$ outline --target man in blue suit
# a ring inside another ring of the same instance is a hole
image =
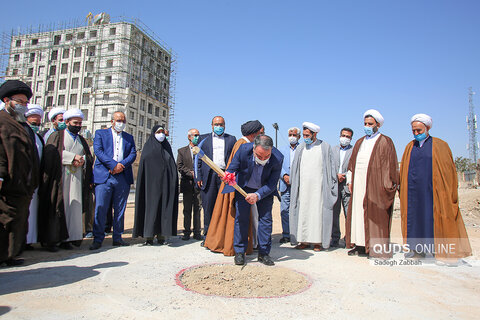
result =
[[[298,141],[300,138],[300,129],[296,127],[293,127],[288,130],[288,134],[289,146],[287,146],[281,151],[284,158],[282,169],[280,176],[279,189],[281,197],[281,208],[282,234],[282,238],[280,239],[280,243],[285,243],[290,242],[289,216],[290,200],[290,191],[291,187],[290,178],[290,168],[294,158],[295,151],[298,145]]]
[[[131,184],[133,184],[133,174],[131,165],[136,160],[136,150],[133,136],[123,131],[126,124],[126,118],[124,112],[118,111],[113,113],[111,122],[112,128],[96,130],[93,146],[96,159],[94,166],[94,178],[96,202],[94,229],[94,241],[90,247],[90,251],[100,248],[105,236],[105,227],[106,215],[111,203],[113,203],[114,216],[113,221],[113,246],[126,246],[129,244],[122,239],[122,234],[124,230],[124,214]]]
[[[268,266],[275,265],[269,255],[271,247],[272,217],[272,209],[274,197],[277,193],[276,187],[279,179],[283,160],[283,156],[277,149],[273,147],[273,141],[269,136],[263,135],[258,135],[255,139],[253,143],[244,144],[239,148],[226,171],[231,173],[235,173],[237,184],[248,193],[247,197],[243,197],[240,193],[236,192],[235,196],[236,206],[236,213],[234,231],[234,236],[235,264],[240,265],[245,265],[245,254],[248,244],[248,232],[250,224],[250,213],[251,205],[256,204],[258,211],[258,261]],[[224,193],[228,193],[234,191],[233,187],[227,185],[224,189]]]
[[[212,119],[212,133],[206,134],[201,136],[199,146],[208,157],[223,170],[224,170],[236,141],[236,137],[228,134],[224,132],[225,128],[225,122],[224,118],[220,116],[217,116]],[[204,213],[204,235],[207,235],[208,229],[218,193],[220,187],[221,181],[217,174],[207,165],[204,164],[197,159],[196,181],[201,191],[202,204]],[[203,247],[204,242],[200,243]]]

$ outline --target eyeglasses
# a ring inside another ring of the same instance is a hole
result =
[[[16,98],[10,98],[10,100],[12,100],[23,106],[27,106],[29,102],[28,100],[26,101],[19,100]]]

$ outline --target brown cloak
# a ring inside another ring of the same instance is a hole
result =
[[[218,193],[207,235],[205,241],[204,246],[214,252],[222,253],[226,256],[234,256],[235,252],[233,247],[234,237],[234,229],[236,212],[234,199],[235,197],[235,192],[224,194],[222,194],[225,184],[223,182]],[[248,142],[242,138],[235,143],[227,163],[227,169],[230,164],[235,154],[241,145]],[[249,236],[249,242],[246,254],[250,254],[253,252],[253,248],[251,236],[251,227],[250,225]]]
[[[30,200],[39,181],[39,167],[37,151],[29,134],[21,124],[17,121],[6,111],[2,110],[0,113],[0,177],[4,179],[0,193],[0,223],[5,225],[14,219],[16,215],[15,204],[15,199],[23,199],[20,201]]]
[[[366,185],[366,191],[363,206],[364,210],[365,232],[365,248],[370,257],[388,257],[392,254],[375,253],[372,249],[375,244],[381,245],[382,250],[389,252],[389,244],[391,224],[391,219],[395,194],[399,181],[396,151],[392,140],[387,136],[381,134],[375,144],[369,161]],[[355,143],[349,163],[348,170],[352,172],[352,196],[355,191],[353,185],[355,178],[355,169],[358,152],[361,145],[365,137],[363,137]],[[351,242],[351,230],[352,208],[353,195],[349,202],[346,224],[346,244],[347,248],[351,248],[355,245]]]
[[[458,187],[457,174],[451,151],[447,143],[440,139],[432,137],[432,175],[433,199],[434,239],[437,258],[459,258],[471,255],[471,248],[466,230],[458,204]],[[412,140],[406,147],[402,159],[400,170],[400,202],[402,234],[405,244],[407,241],[407,219],[408,197],[408,172],[411,153],[414,143]],[[438,249],[449,245],[453,245],[452,250]]]
[[[39,206],[38,229],[38,242],[49,244],[54,244],[66,239],[69,237],[65,218],[65,211],[63,197],[62,158],[64,147],[64,140],[65,130],[56,131],[50,135],[43,152],[44,166],[44,170],[41,187],[39,189],[39,199],[41,199]],[[89,209],[89,194],[91,190],[90,186],[92,182],[93,158],[86,140],[80,135],[78,135],[84,149],[86,161],[83,171],[82,200],[83,212]]]

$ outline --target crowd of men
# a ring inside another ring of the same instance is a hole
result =
[[[275,197],[281,201],[282,243],[291,243],[296,250],[325,251],[332,247],[347,247],[349,255],[358,255],[380,258],[391,258],[390,237],[394,198],[398,190],[400,198],[402,235],[409,248],[407,258],[415,255],[457,259],[471,254],[471,249],[458,204],[457,177],[452,155],[447,143],[430,135],[433,120],[426,114],[413,115],[410,122],[414,138],[405,149],[399,170],[394,142],[379,131],[385,121],[378,110],[370,109],[363,114],[364,134],[352,147],[353,130],[347,127],[340,130],[339,145],[332,147],[319,137],[320,127],[313,122],[304,122],[301,128],[293,127],[288,130],[289,145],[282,150],[275,149],[271,138],[264,134],[264,127],[258,120],[248,121],[241,126],[242,139],[225,133],[225,119],[219,115],[212,119],[212,132],[201,135],[197,129],[188,130],[188,145],[179,149],[176,162],[168,138],[168,131],[161,126],[155,126],[142,149],[136,183],[133,237],[145,237],[145,245],[164,244],[168,237],[177,235],[178,200],[180,191],[183,195],[184,232],[181,240],[189,240],[192,235],[204,248],[233,257],[236,265],[245,265],[245,255],[258,251],[258,261],[266,265],[275,265],[270,253],[272,242],[272,209]],[[84,116],[80,109],[53,108],[47,115],[53,126],[49,131],[39,132],[44,111],[41,106],[28,104],[33,92],[26,84],[17,80],[8,80],[0,88],[0,100],[5,104],[0,113],[0,265],[18,266],[24,262],[18,256],[37,242],[48,251],[68,250],[80,245],[83,238],[93,238],[90,251],[101,248],[108,229],[113,228],[113,246],[129,246],[122,238],[124,230],[124,215],[131,186],[134,182],[132,166],[137,156],[134,137],[124,131],[127,121],[124,112],[113,112],[110,128],[96,130],[92,147],[80,133]],[[345,237],[340,236],[340,215],[342,208],[345,216]],[[203,207],[203,235],[201,225],[201,207]],[[225,172],[221,175],[216,173],[216,168]],[[201,160],[209,157],[211,164]],[[201,156],[195,155],[199,148]]]

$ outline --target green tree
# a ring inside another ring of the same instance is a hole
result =
[[[462,157],[456,157],[454,163],[455,161],[455,165],[458,172],[462,172],[471,171],[476,169],[474,164],[471,159]]]

